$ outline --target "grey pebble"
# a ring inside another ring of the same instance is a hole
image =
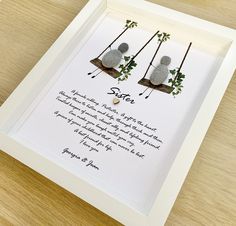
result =
[[[166,65],[166,66],[170,65],[171,61],[171,58],[168,56],[163,56],[161,59],[160,64]]]
[[[111,50],[104,55],[102,59],[102,65],[107,68],[113,68],[119,65],[122,59],[122,54],[128,51],[129,47],[127,43],[123,43],[119,45],[118,49],[112,50]]]
[[[171,58],[167,56],[163,56],[161,59],[160,63],[153,71],[150,77],[150,80],[151,84],[155,85],[159,85],[163,83],[167,78],[169,74],[169,71],[167,66],[171,63]]]
[[[130,46],[126,43],[123,43],[119,45],[118,50],[123,54],[128,51],[129,47]]]

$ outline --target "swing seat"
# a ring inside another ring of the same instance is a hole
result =
[[[157,90],[161,92],[163,92],[169,94],[174,90],[174,88],[170,86],[163,84],[161,84],[157,86],[154,85],[150,82],[151,81],[145,78],[142,78],[138,83],[138,84],[148,87],[152,89]]]
[[[116,79],[117,78],[121,75],[120,74],[116,69],[112,68],[107,68],[102,65],[102,61],[100,59],[96,58],[90,61],[90,62],[97,67],[107,74]]]

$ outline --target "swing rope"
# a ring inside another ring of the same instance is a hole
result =
[[[179,68],[178,69],[177,73],[174,79],[174,82],[176,82],[176,80],[177,80],[182,68],[187,56],[192,45],[192,42],[190,42],[190,43],[187,50],[181,63]]]
[[[152,40],[160,31],[158,30],[148,41],[140,50],[136,53],[124,67],[123,70],[131,64],[134,60],[141,52]]]
[[[164,35],[161,41],[158,46],[157,50],[156,50],[150,63],[142,79],[145,79],[146,76],[155,58],[161,46],[166,35]]]
[[[110,48],[111,48],[112,45],[126,32],[130,27],[126,27],[117,37],[115,40],[110,43],[110,45],[108,45],[108,46],[105,50],[101,52],[99,56],[96,58],[98,59]],[[135,23],[136,22],[132,22],[131,25]]]

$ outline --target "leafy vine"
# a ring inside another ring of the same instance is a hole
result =
[[[179,71],[179,68],[175,68],[177,69],[170,70],[170,74],[172,75],[172,79],[171,77],[168,81],[173,89],[172,94],[175,97],[182,92],[182,88],[184,87],[182,84],[183,80],[185,79],[185,75]]]
[[[118,77],[118,81],[124,81],[128,79],[131,74],[131,72],[137,65],[137,64],[134,59],[133,60],[131,56],[124,56],[124,63],[119,66],[120,70],[120,76]]]
[[[157,35],[159,43],[160,42],[165,42],[170,39],[170,34],[169,34],[165,32],[161,33],[158,33]]]
[[[126,23],[125,28],[129,28],[128,29],[132,28],[137,27],[138,23],[134,21],[128,20],[126,20]]]

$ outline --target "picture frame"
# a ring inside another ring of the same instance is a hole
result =
[[[210,124],[233,74],[236,67],[235,56],[236,58],[236,31],[225,27],[202,20],[185,14],[150,3],[143,0],[90,0],[68,27],[57,40],[0,108],[0,148],[5,152],[64,188],[125,225],[147,225],[151,226],[164,224],[178,194]],[[144,22],[149,30],[153,32],[157,24],[160,29],[170,32],[180,38],[182,42],[189,43],[189,38],[199,48],[203,49],[207,48],[214,53],[224,55],[223,60],[200,106],[189,130],[182,143],[177,155],[174,160],[149,212],[145,214],[129,206],[89,183],[85,180],[76,176],[70,171],[65,169],[61,164],[52,161],[16,140],[11,135],[12,129],[24,113],[31,105],[36,100],[40,101],[44,95],[41,90],[49,90],[57,79],[54,75],[59,65],[63,63],[73,50],[76,43],[91,32],[90,28],[102,16],[109,12],[116,12],[129,15],[130,19],[142,21],[145,17],[148,22]],[[155,21],[150,25],[149,20]],[[188,38],[184,36],[188,34]]]

